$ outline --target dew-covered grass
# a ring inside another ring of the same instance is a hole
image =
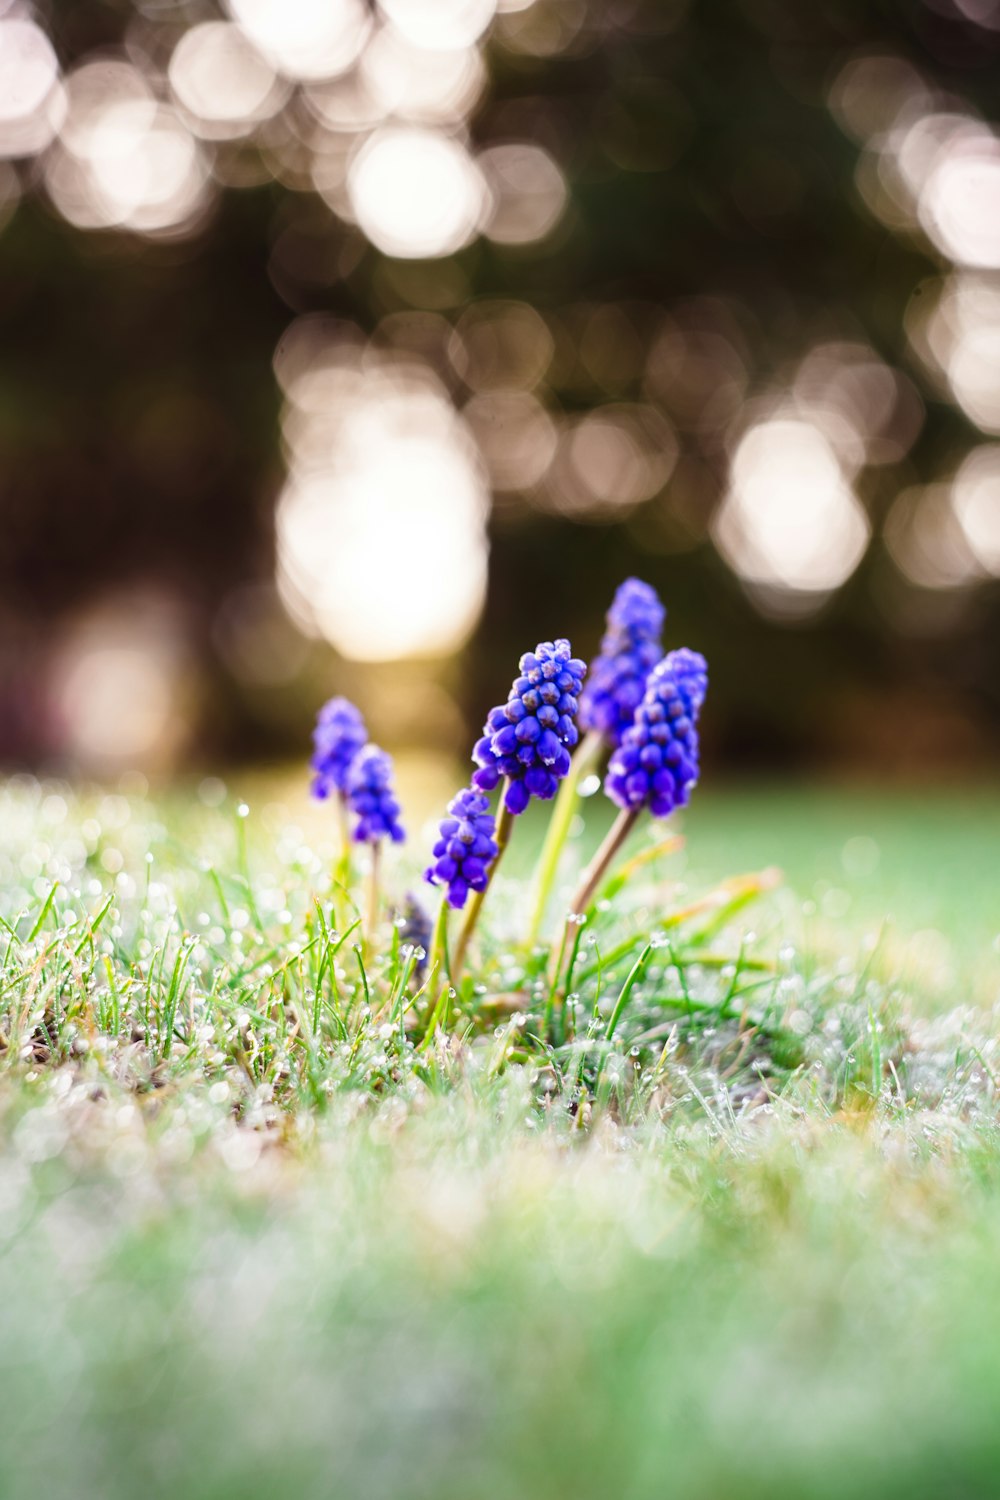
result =
[[[0,1495],[387,1497],[644,1496],[972,1496],[992,1492],[1000,1444],[994,1415],[1000,1394],[1000,1140],[997,1124],[999,954],[952,929],[946,903],[926,915],[926,881],[914,867],[909,931],[904,857],[895,846],[890,802],[866,823],[817,804],[814,821],[841,862],[836,879],[800,853],[789,886],[773,872],[780,798],[765,799],[756,841],[749,799],[731,823],[732,862],[720,863],[724,829],[691,816],[687,851],[638,834],[578,936],[570,984],[553,984],[547,944],[523,950],[531,829],[489,898],[466,978],[445,1000],[395,911],[418,882],[421,848],[389,865],[381,926],[362,940],[360,870],[339,886],[334,831],[274,800],[241,804],[216,786],[167,802],[19,780],[0,793],[0,1260],[2,1267]],[[995,862],[997,803],[984,797],[978,827],[961,835],[978,912]],[[916,973],[908,936],[932,928],[955,946],[951,966]],[[892,932],[880,921],[873,871],[899,881]],[[807,850],[801,797],[786,848]]]

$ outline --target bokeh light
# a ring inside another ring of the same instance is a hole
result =
[[[731,466],[730,487],[714,523],[714,535],[723,554],[744,581],[765,591],[764,597],[789,612],[814,608],[826,595],[844,583],[860,562],[869,538],[870,524],[827,438],[814,424],[778,415],[751,427],[739,442]]]
[[[847,592],[816,626],[823,631],[866,607],[888,632],[912,609],[943,637],[966,610],[987,617],[997,567],[995,438],[1000,436],[1000,138],[988,93],[956,54],[945,68],[940,33],[911,48],[902,24],[827,34],[805,10],[798,20],[824,59],[807,84],[766,6],[755,6],[745,45],[791,89],[774,106],[788,145],[780,152],[729,76],[732,101],[680,58],[714,46],[705,22],[684,2],[606,8],[588,0],[224,0],[216,7],[127,0],[119,26],[17,0],[0,1],[0,228],[16,253],[41,232],[96,231],[79,264],[184,275],[186,324],[206,326],[206,268],[254,252],[270,311],[257,313],[262,352],[291,319],[274,364],[284,393],[280,454],[288,471],[277,523],[278,584],[270,584],[271,511],[260,501],[255,558],[206,605],[201,640],[250,701],[323,660],[302,630],[363,661],[440,654],[466,639],[483,603],[487,505],[494,508],[497,578],[551,529],[607,528],[638,570],[646,555],[714,569],[713,545],[745,587],[747,622],[805,619],[849,580],[878,529],[865,588]],[[984,49],[996,0],[933,0],[936,15]],[[112,422],[111,468],[150,465],[133,438],[133,408],[160,396],[132,393]],[[432,592],[420,580],[445,558],[450,584]],[[41,189],[54,213],[36,216],[31,201]],[[829,115],[813,107],[822,75]],[[187,392],[190,413],[215,399]],[[162,320],[149,340],[173,337]]]
[[[1000,445],[986,444],[973,449],[964,460],[954,478],[951,495],[955,513],[966,540],[980,566],[995,577],[1000,577]]]
[[[386,254],[406,258],[436,257],[454,253],[476,235],[487,203],[482,179],[469,153],[459,141],[430,130],[413,127],[387,127],[367,140],[351,165],[348,180],[350,202],[359,225],[370,240]]]
[[[47,36],[33,21],[16,15],[0,18],[0,157],[14,158],[34,155],[43,150],[54,137],[61,123],[65,107],[55,52]]]
[[[800,364],[792,389],[800,412],[822,430],[848,468],[896,463],[906,456],[920,432],[924,414],[923,404],[912,382],[903,373],[888,366],[868,345],[847,343],[824,343],[814,348]]]
[[[367,661],[445,654],[460,645],[474,628],[485,598],[487,555],[485,527],[487,498],[481,460],[467,428],[426,365],[398,362],[367,346],[353,326],[306,318],[293,327],[278,353],[275,367],[288,397],[283,425],[291,474],[277,511],[278,583],[283,601],[303,630],[326,639],[351,659]]]
[[[898,496],[886,518],[885,539],[888,550],[902,573],[914,584],[927,589],[951,589],[963,587],[977,576],[978,570],[974,555],[952,509],[947,485],[934,484],[909,488]]]
[[[191,730],[191,694],[188,682],[189,666],[183,621],[173,601],[152,591],[108,596],[72,623],[57,650],[53,667],[54,703],[63,750],[93,771],[109,775],[139,763],[151,768],[170,769]]]
[[[738,411],[748,388],[749,374],[738,327],[731,309],[715,299],[698,299],[675,307],[671,315],[658,319],[655,334],[647,356],[644,382],[647,392],[661,404],[675,424],[683,430],[705,431],[714,434],[724,430]]]
[[[943,146],[928,177],[920,199],[920,220],[928,235],[943,253],[957,263],[977,268],[1000,268],[1000,143],[990,131],[958,133]]]
[[[486,464],[491,485],[498,491],[531,491],[543,480],[555,456],[558,445],[557,427],[551,415],[533,395],[519,391],[484,393],[472,398],[462,411]]]
[[[554,338],[543,316],[527,302],[488,298],[474,301],[459,317],[449,349],[455,371],[470,389],[481,391],[533,389],[545,376],[554,353]]]
[[[938,285],[936,297],[916,299],[907,322],[912,344],[928,366],[943,375],[948,391],[973,423],[988,433],[1000,433],[1000,287],[991,278],[975,272],[954,272]]]
[[[669,423],[650,407],[617,404],[600,407],[580,419],[565,424],[557,465],[552,474],[547,496],[556,510],[582,519],[601,520],[630,509],[655,495],[666,483],[677,459],[677,446]]]
[[[473,46],[431,50],[420,46],[403,35],[394,27],[387,26],[380,29],[365,49],[359,69],[361,82],[376,109],[382,114],[430,125],[442,125],[460,121],[472,111],[485,87],[486,73],[481,53]]]
[[[392,22],[402,35],[418,46],[433,50],[468,47],[479,39],[490,23],[496,10],[496,0],[379,0],[380,9]]]
[[[169,62],[169,81],[175,97],[195,131],[201,136],[217,139],[236,138],[276,112],[286,100],[288,89],[279,82],[274,66],[253,47],[237,25],[224,22],[204,22],[183,34]]]
[[[566,183],[557,164],[544,149],[528,143],[508,143],[491,147],[480,153],[478,161],[491,197],[491,208],[485,231],[490,240],[507,245],[523,245],[542,239],[552,231],[562,217],[567,201]]]
[[[251,0],[228,0],[229,11],[251,42],[289,78],[297,80],[323,79],[346,71],[359,56],[372,22],[363,0]]]
[[[59,145],[46,162],[46,185],[55,205],[69,221],[83,228],[121,227],[149,234],[178,232],[191,227],[207,203],[207,165],[202,150],[174,109],[157,101],[144,75],[124,60],[108,58],[84,64],[67,77],[69,108]]]

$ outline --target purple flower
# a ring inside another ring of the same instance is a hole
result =
[[[311,764],[315,774],[312,785],[312,795],[324,800],[334,792],[344,793],[348,771],[354,758],[367,742],[367,732],[362,716],[354,704],[342,697],[333,697],[320,709],[313,736],[314,748]]]
[[[426,969],[428,956],[431,946],[433,931],[433,925],[428,914],[419,900],[409,891],[405,898],[402,911],[400,915],[401,922],[400,933],[401,941],[417,950],[412,971],[417,978],[421,977]]]
[[[460,908],[464,906],[469,890],[482,891],[487,886],[489,867],[499,851],[495,838],[495,825],[487,797],[473,787],[461,789],[449,802],[447,815],[440,824],[440,837],[433,847],[434,863],[425,871],[425,879],[432,884],[439,884],[447,887],[447,900],[452,907]]]
[[[503,777],[509,779],[504,801],[511,814],[523,813],[532,796],[549,801],[570,766],[570,751],[578,741],[576,718],[579,694],[586,671],[585,663],[572,657],[568,640],[540,643],[534,652],[527,653],[520,659],[520,676],[514,681],[506,704],[493,709],[488,716],[482,736],[473,749],[473,759],[479,768],[473,773],[472,784],[484,791],[491,791]]]
[[[587,684],[580,701],[580,723],[584,730],[596,730],[613,746],[619,744],[624,732],[632,722],[642,698],[648,674],[662,657],[661,633],[666,612],[655,590],[638,578],[628,578],[619,586],[607,615],[607,628],[602,640],[600,652],[591,665]]]
[[[645,694],[633,721],[610,759],[605,788],[612,800],[622,808],[648,807],[655,817],[666,817],[677,807],[686,805],[699,776],[699,743],[696,722],[707,691],[707,664],[700,654],[684,649],[669,653],[648,677]]]
[[[392,786],[392,763],[388,754],[374,744],[368,744],[354,757],[347,774],[345,789],[348,805],[358,819],[353,835],[355,842],[376,844],[386,837],[401,843],[406,837],[399,819],[400,805],[394,794]]]
[[[673,651],[666,660],[670,661],[674,676],[679,688],[696,719],[707,695],[708,681],[707,664],[705,658],[699,653],[683,647]]]

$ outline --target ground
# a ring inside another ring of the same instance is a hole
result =
[[[18,781],[1,793],[0,1251],[2,1264],[0,1493],[9,1496],[367,1497],[490,1500],[605,1496],[974,1497],[995,1491],[1000,1387],[1000,1136],[997,1131],[998,797],[747,788],[703,796],[686,821],[687,846],[638,864],[626,886],[611,885],[583,929],[567,1003],[547,981],[546,951],[519,949],[538,828],[520,828],[469,973],[434,1035],[403,929],[389,921],[360,954],[351,902],[332,882],[336,845],[324,816],[270,790],[245,808],[212,781],[162,799]],[[421,835],[387,874],[388,898],[419,887]],[[602,823],[596,802],[579,841],[585,853]],[[655,844],[647,828],[630,852]]]

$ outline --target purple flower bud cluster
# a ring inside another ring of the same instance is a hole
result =
[[[409,891],[406,895],[401,915],[400,936],[402,943],[409,945],[418,952],[414,961],[413,972],[419,979],[427,968],[427,957],[430,951],[433,932],[433,925],[430,917],[416,896]]]
[[[584,729],[597,731],[613,746],[619,745],[624,732],[631,724],[642,698],[648,674],[663,656],[661,635],[666,612],[655,590],[648,584],[636,578],[628,578],[619,586],[606,618],[606,629],[599,654],[592,663],[580,704],[580,724]]]
[[[350,764],[368,740],[367,731],[360,711],[345,697],[333,697],[320,709],[313,737],[315,750],[310,764],[315,774],[312,785],[312,794],[319,799],[327,799],[333,792],[344,792]]]
[[[706,698],[708,686],[708,676],[706,660],[701,654],[687,648],[679,648],[670,653],[668,659],[672,666],[672,670],[682,692],[696,718]]]
[[[482,735],[472,753],[478,767],[471,780],[480,791],[492,791],[503,777],[509,779],[504,801],[509,813],[522,814],[532,797],[551,800],[570,765],[570,751],[579,740],[575,721],[579,696],[586,671],[585,663],[572,657],[568,640],[540,643],[534,652],[527,653],[520,659],[520,676],[514,680],[507,703],[491,710]]]
[[[445,885],[448,903],[455,908],[464,908],[469,890],[482,891],[487,886],[489,867],[498,854],[494,817],[490,811],[488,797],[473,787],[467,787],[457,793],[448,804],[447,816],[440,823],[440,836],[433,849],[434,862],[424,873],[429,883]]]
[[[374,744],[368,744],[353,759],[348,770],[345,789],[348,805],[358,819],[353,835],[355,842],[376,844],[388,836],[394,842],[404,842],[405,834],[399,819],[400,806],[392,787],[392,763],[388,754]]]
[[[619,807],[636,809],[647,806],[655,817],[666,817],[677,807],[686,805],[699,776],[699,743],[696,722],[707,691],[707,664],[700,654],[686,649],[670,652],[649,675],[645,693],[634,719],[611,758],[605,784],[607,793]]]

